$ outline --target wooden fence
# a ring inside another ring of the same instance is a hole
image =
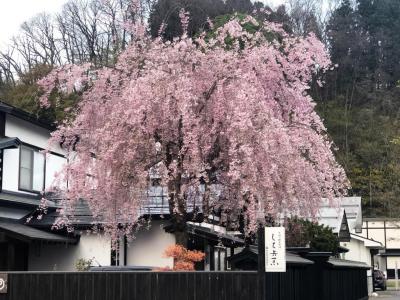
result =
[[[243,271],[239,272],[12,272],[8,273],[8,294],[0,294],[0,300],[137,300],[255,300],[259,299],[258,273],[253,271]],[[321,274],[310,268],[299,267],[288,268],[287,273],[268,273],[266,277],[266,300],[350,300],[367,299],[366,270],[360,269],[324,269]]]

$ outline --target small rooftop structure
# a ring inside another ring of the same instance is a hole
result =
[[[362,216],[361,201],[361,197],[344,197],[335,199],[338,202],[339,206],[335,207],[326,199],[324,199],[320,208],[317,218],[319,223],[332,228],[333,232],[339,234],[337,235],[345,234],[345,231],[359,233],[361,232],[362,224]]]

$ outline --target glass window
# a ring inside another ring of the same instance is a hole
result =
[[[45,163],[44,154],[35,151],[33,154],[34,159],[33,160],[34,164],[33,165],[32,189],[36,191],[42,191],[44,188],[44,171]]]
[[[20,151],[21,151],[20,157],[19,188],[24,190],[35,191],[41,191],[44,189],[45,167],[45,158],[43,154],[36,150],[31,149],[26,147],[21,147]]]
[[[32,151],[28,149],[24,148],[21,148],[20,163],[20,188],[23,189],[31,190],[32,189],[31,182],[31,178],[33,163]]]

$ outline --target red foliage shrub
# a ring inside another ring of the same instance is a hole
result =
[[[180,245],[171,245],[167,247],[164,253],[164,256],[174,258],[174,264],[173,271],[191,271],[195,270],[194,267],[195,262],[198,262],[204,260],[205,256],[203,252],[195,250],[189,250],[184,247]],[[161,268],[160,271],[166,271],[171,270],[168,268]]]

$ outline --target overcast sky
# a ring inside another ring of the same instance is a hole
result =
[[[42,12],[52,13],[60,11],[63,4],[67,2],[67,0],[0,0],[0,48],[5,46],[10,38],[17,33],[20,26],[24,21],[28,20],[35,15]],[[265,3],[274,4],[285,2],[284,0],[264,0]]]
[[[42,12],[47,12],[51,13],[59,11],[66,0],[0,0],[0,45],[3,46],[12,36],[16,34],[20,26],[24,21],[28,20],[35,15]]]

